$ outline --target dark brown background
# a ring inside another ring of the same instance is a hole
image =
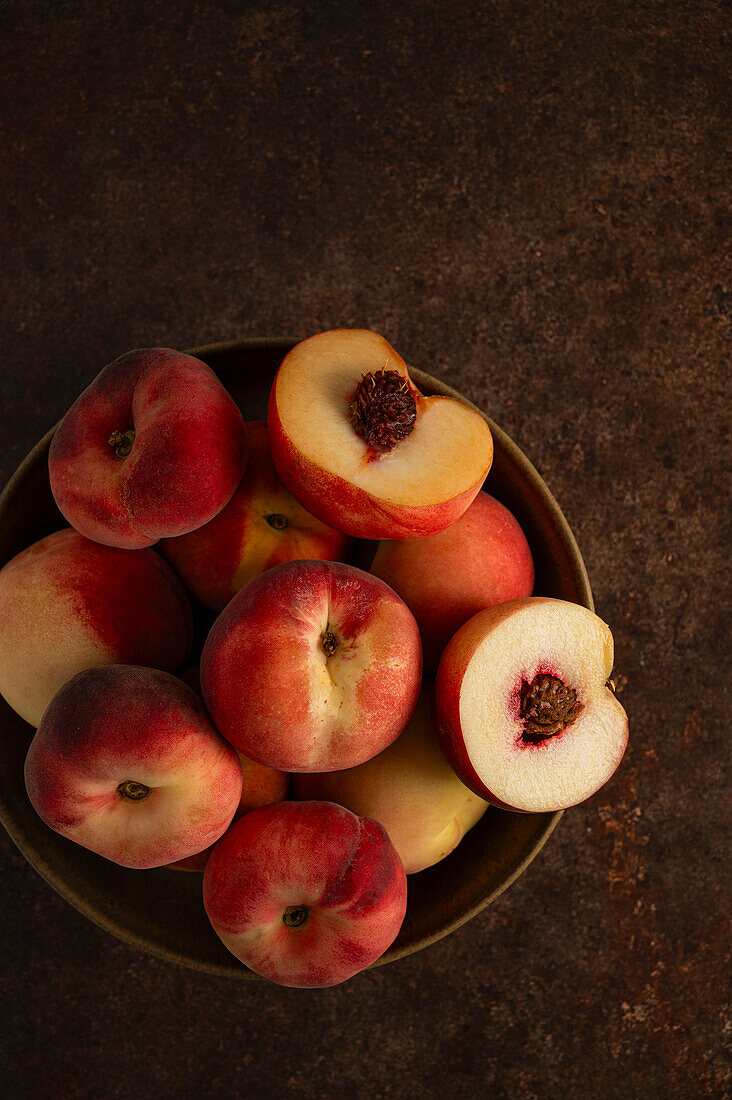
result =
[[[631,716],[631,748],[615,781],[587,804],[568,813],[544,853],[497,904],[455,935],[416,956],[328,991],[304,992],[204,978],[134,952],[86,922],[35,875],[3,834],[0,847],[1,1092],[10,1097],[204,1096],[596,1098],[726,1096],[722,1009],[729,998],[724,762],[727,757],[728,660],[724,607],[731,531],[724,527],[732,306],[727,177],[730,27],[724,3],[519,2],[166,3],[48,2],[0,3],[1,483],[106,361],[131,347],[159,343],[177,347],[256,334],[304,335],[336,325],[373,326],[414,363],[463,390],[511,433],[542,471],[573,525],[590,572],[598,610],[615,631],[623,701]]]

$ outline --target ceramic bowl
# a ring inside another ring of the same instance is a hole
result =
[[[41,822],[27,799],[23,779],[24,758],[34,731],[0,699],[0,819],[19,849],[48,884],[89,919],[127,943],[162,958],[212,974],[252,980],[255,976],[228,953],[208,924],[201,900],[201,875],[163,869],[139,871],[119,867],[60,837]],[[490,809],[451,855],[438,864],[409,878],[408,912],[397,940],[376,965],[383,965],[429,945],[465,923],[493,901],[527,868],[549,837],[562,814],[519,814]],[[558,597],[593,608],[588,577],[572,532],[547,486],[521,450],[495,423],[486,417],[493,433],[496,455],[484,488],[514,512],[528,537],[536,567],[536,594]],[[27,456],[0,497],[0,566],[31,543],[66,524],[56,508],[49,487],[47,459],[52,429]],[[238,402],[246,419],[264,419],[270,387],[279,362],[296,341],[265,338],[193,349],[193,353],[208,362]],[[409,368],[422,392],[462,397],[453,390],[426,373]]]

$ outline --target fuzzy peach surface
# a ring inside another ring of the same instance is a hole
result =
[[[240,801],[234,816],[235,820],[254,809],[284,800],[288,797],[290,789],[290,777],[287,773],[256,763],[237,751],[242,771],[242,787]],[[213,846],[209,847],[203,851],[171,865],[172,869],[188,871],[203,871]],[[202,698],[199,669],[194,665],[180,672],[178,676]]]
[[[378,820],[385,828],[400,857],[408,875],[423,870],[446,857],[485,813],[488,804],[463,785],[440,751],[434,732],[431,711],[432,685],[428,682],[424,687],[414,715],[399,738],[383,752],[357,767],[337,772],[294,775],[294,794],[299,799],[324,799],[343,805],[358,815]]]
[[[534,584],[534,565],[528,542],[517,520],[504,505],[484,492],[479,492],[463,515],[446,530],[427,538],[410,542],[384,541],[380,543],[370,569],[400,595],[415,616],[422,636],[425,673],[434,675],[444,648],[459,628],[478,611],[490,606],[530,595]]]
[[[288,771],[333,770],[354,765],[382,750],[400,734],[416,706],[421,678],[421,645],[415,620],[401,599],[381,581],[353,567],[333,562],[297,561],[274,567],[242,589],[217,619],[207,639],[201,659],[201,679],[204,698],[215,723],[227,739],[251,759]],[[332,632],[338,644],[332,657],[325,654],[323,644],[326,632]]]
[[[141,548],[202,526],[225,506],[239,483],[246,463],[246,437],[241,412],[208,366],[194,358],[168,348],[149,348],[130,352],[107,366],[73,404],[56,431],[49,452],[49,473],[53,495],[62,514],[77,530],[100,543],[129,548]],[[110,442],[113,432],[135,431],[129,455],[119,458]]]
[[[237,752],[242,771],[242,790],[239,804],[234,815],[234,821],[255,809],[285,800],[290,793],[290,776],[286,773],[257,763]],[[213,844],[202,851],[184,859],[176,861],[169,865],[172,869],[184,871],[202,872],[213,849]]]
[[[71,677],[85,668],[103,664],[124,663],[147,665],[171,671],[185,661],[191,649],[193,629],[190,603],[182,585],[165,561],[152,550],[131,551],[104,546],[85,538],[70,527],[46,537],[17,555],[0,570],[0,694],[27,721],[36,726],[55,692]]]
[[[398,856],[382,825],[327,802],[283,803],[250,812],[233,825],[217,845],[206,866],[203,887],[205,908],[213,927],[228,950],[258,974],[286,986],[323,988],[342,982],[374,962],[395,940],[406,912],[407,892],[406,876]],[[289,907],[304,908],[307,917],[301,927],[288,927],[283,918]]]
[[[140,868],[160,866],[196,853],[217,840],[227,828],[239,803],[242,781],[238,756],[213,727],[199,699],[191,689],[169,673],[133,666],[116,665],[84,670],[63,686],[47,709],[29,749],[25,766],[25,783],[31,803],[44,822],[65,837],[125,866]],[[142,801],[131,801],[120,794],[119,785],[131,782],[146,786],[150,792]]]
[[[249,458],[243,478],[229,503],[213,520],[194,531],[176,538],[163,540],[159,547],[193,595],[206,606],[214,610],[221,610],[240,588],[262,572],[284,562],[300,559],[345,560],[350,554],[351,540],[339,531],[325,524],[308,512],[284,487],[272,463],[265,424],[261,422],[248,422],[246,426],[249,448]]]

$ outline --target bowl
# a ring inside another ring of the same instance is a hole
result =
[[[90,920],[130,945],[169,961],[212,974],[252,980],[255,976],[228,953],[208,923],[201,899],[201,875],[165,869],[138,871],[117,866],[65,839],[46,827],[31,807],[24,788],[23,764],[34,731],[0,698],[0,820],[24,856],[49,885]],[[561,814],[522,814],[490,809],[451,855],[432,867],[408,878],[408,912],[397,940],[375,965],[382,965],[428,946],[468,921],[498,897],[532,862],[558,823]],[[486,416],[494,437],[494,463],[484,486],[516,515],[528,538],[536,566],[536,594],[554,596],[594,608],[587,574],[573,534],[548,488],[520,448]],[[0,498],[0,567],[25,547],[66,524],[52,499],[46,464],[53,428],[23,461]],[[208,363],[238,402],[246,419],[265,419],[269,392],[278,364],[296,340],[265,338],[201,347],[190,352]],[[410,367],[410,372],[422,392],[466,399],[437,379]]]

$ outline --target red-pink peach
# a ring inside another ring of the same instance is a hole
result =
[[[49,704],[29,749],[25,767],[26,787],[31,803],[45,823],[65,837],[123,866],[139,868],[157,867],[194,854],[216,841],[229,826],[240,800],[242,779],[237,753],[217,733],[196,694],[172,674],[134,666],[116,665],[84,670],[65,684]]]
[[[125,663],[151,666],[171,671],[187,659],[192,643],[192,616],[190,602],[179,580],[163,559],[150,549],[133,551],[104,546],[87,539],[72,529],[63,529],[37,542],[11,559],[0,572],[0,694],[27,721],[36,726],[53,695],[72,676],[86,668],[104,664]]]
[[[79,532],[101,543],[128,548],[147,547],[164,537],[177,536],[205,524],[225,506],[239,484],[246,462],[246,437],[242,415],[211,369],[198,359],[168,348],[150,348],[130,352],[105,367],[67,412],[54,435],[49,452],[49,472],[52,492],[62,514]]]
[[[228,950],[255,972],[272,981],[291,987],[329,987],[349,978],[378,959],[396,938],[406,911],[407,892],[406,877],[398,856],[382,825],[327,802],[284,802],[248,813],[234,824],[214,849],[204,872],[204,904],[212,926]]]
[[[447,642],[465,622],[480,610],[507,601],[531,595],[534,583],[534,565],[528,542],[517,520],[504,505],[484,492],[480,492],[463,515],[445,531],[417,541],[384,541],[379,544],[370,571],[389,584],[402,598],[415,616],[422,637],[425,673],[434,675]]]
[[[415,620],[402,600],[384,582],[352,566],[324,561],[296,561],[275,567],[251,581],[224,609],[208,636],[201,659],[201,679],[204,698],[215,723],[227,739],[250,758],[286,771],[324,771],[353,766],[381,751],[397,737],[410,718],[418,697],[421,677],[421,645]]]

